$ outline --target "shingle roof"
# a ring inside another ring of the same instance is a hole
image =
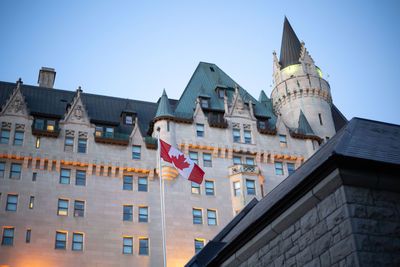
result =
[[[300,42],[295,33],[288,20],[285,15],[281,47],[280,54],[280,61],[281,69],[293,64],[299,64],[300,53],[301,51],[301,46]]]
[[[296,129],[296,133],[306,135],[315,135],[315,134],[311,127],[302,110],[300,110],[300,113],[298,121],[298,128]]]
[[[161,98],[160,98],[156,114],[155,113],[155,118],[164,116],[168,116],[173,117],[173,113],[171,109],[170,104],[165,90],[164,88]]]

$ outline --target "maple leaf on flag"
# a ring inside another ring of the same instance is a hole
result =
[[[178,168],[182,170],[187,168],[191,165],[188,163],[187,163],[185,158],[182,154],[177,157],[171,157],[172,160],[174,165]]]

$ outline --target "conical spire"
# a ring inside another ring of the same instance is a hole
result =
[[[264,91],[265,90],[261,90],[260,95],[258,101],[261,103],[269,102],[270,100],[266,95]]]
[[[173,115],[165,89],[164,89],[158,105],[157,111],[155,117],[155,118],[164,116],[168,116],[173,117]]]
[[[299,64],[299,61],[301,49],[301,44],[290,24],[288,20],[285,15],[282,40],[280,54],[280,61],[281,69],[293,64]]]
[[[303,112],[300,109],[300,113],[299,117],[297,133],[299,134],[308,135],[315,135],[313,130],[312,129]]]

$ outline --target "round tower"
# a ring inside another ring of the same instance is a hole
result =
[[[332,101],[329,83],[323,78],[321,70],[316,66],[314,61],[309,54],[305,46],[304,42],[300,42],[286,17],[285,18],[279,62],[274,51],[273,55],[274,59],[273,66],[273,70],[274,88],[271,94],[275,113],[280,115],[286,125],[290,128],[294,130],[298,129],[301,110],[312,129],[315,135],[324,139],[332,137],[335,133],[335,129],[331,111]]]

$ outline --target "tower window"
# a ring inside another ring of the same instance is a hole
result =
[[[321,113],[318,113],[320,124],[321,125],[323,125]]]
[[[215,71],[213,67],[210,67],[210,71],[212,72],[216,72]]]

